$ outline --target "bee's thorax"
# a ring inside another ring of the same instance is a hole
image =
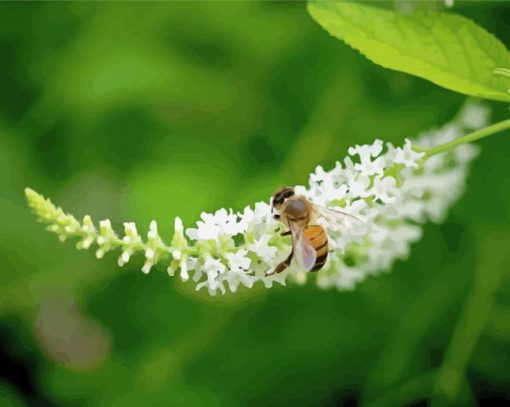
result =
[[[288,218],[292,220],[297,221],[300,223],[307,224],[310,218],[311,212],[311,206],[309,202],[303,197],[298,196],[287,199],[282,206],[282,213]]]

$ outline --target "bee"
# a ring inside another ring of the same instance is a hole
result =
[[[288,226],[289,230],[281,233],[282,236],[292,235],[292,249],[290,254],[285,260],[278,264],[274,270],[266,275],[270,275],[284,271],[290,264],[294,256],[300,266],[307,271],[318,271],[325,265],[328,255],[328,237],[324,228],[316,223],[317,219],[322,218],[334,229],[343,224],[346,216],[358,221],[359,219],[350,214],[316,205],[302,195],[296,195],[294,189],[290,187],[282,187],[272,197],[272,207],[273,217]]]

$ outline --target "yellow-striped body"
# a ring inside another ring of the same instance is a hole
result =
[[[317,271],[323,267],[327,259],[328,253],[328,238],[326,232],[322,226],[316,225],[309,225],[303,228],[303,233],[306,238],[310,241],[317,255],[315,263],[311,271]]]
[[[293,258],[296,258],[298,264],[302,269],[310,271],[317,271],[321,269],[327,261],[328,253],[328,237],[326,231],[323,227],[316,224],[316,220],[320,217],[327,219],[327,223],[333,222],[336,223],[339,219],[350,215],[313,204],[308,198],[302,195],[296,195],[294,189],[289,187],[283,187],[273,195],[271,206],[274,218],[278,220],[290,229],[281,233],[282,236],[292,235],[292,250],[288,257],[277,265],[272,272],[266,272],[266,275],[270,275],[280,273],[288,268]]]

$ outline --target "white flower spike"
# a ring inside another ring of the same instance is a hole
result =
[[[445,218],[448,209],[463,192],[469,163],[477,154],[477,146],[464,144],[438,155],[427,155],[427,151],[454,140],[469,130],[486,126],[489,113],[483,105],[466,105],[458,120],[436,130],[425,133],[413,142],[407,138],[401,148],[377,139],[371,145],[358,145],[347,150],[350,155],[328,172],[320,166],[310,176],[309,187],[296,186],[296,193],[304,195],[316,204],[344,211],[364,220],[361,225],[348,222],[337,230],[328,230],[331,252],[327,263],[319,273],[317,281],[320,288],[335,287],[342,290],[351,290],[367,277],[391,268],[397,259],[404,259],[410,253],[410,245],[421,237],[422,230],[419,225],[428,220],[439,222]],[[174,236],[169,247],[164,243],[158,232],[157,222],[152,221],[145,241],[140,237],[134,222],[124,223],[124,237],[119,239],[108,220],[101,221],[97,230],[89,216],[85,216],[81,223],[32,190],[27,189],[26,194],[29,204],[40,219],[63,241],[70,237],[79,237],[78,248],[88,249],[95,242],[97,246],[96,256],[101,259],[108,251],[119,248],[121,252],[117,263],[122,267],[137,253],[144,254],[145,260],[142,271],[147,274],[153,266],[162,263],[167,265],[168,275],[173,276],[178,272],[182,281],[188,281],[191,274],[197,289],[206,288],[211,295],[237,290],[240,285],[250,288],[259,281],[269,288],[274,282],[284,285],[288,277],[300,284],[306,283],[308,274],[294,265],[280,274],[266,276],[266,272],[271,270],[291,252],[291,238],[280,236],[280,226],[272,217],[270,203],[260,202],[239,212],[222,208],[213,214],[203,213],[195,228],[184,229],[181,219],[175,218]]]

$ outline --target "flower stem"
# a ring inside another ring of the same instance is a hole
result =
[[[464,136],[458,138],[452,141],[426,150],[425,158],[450,150],[460,145],[478,140],[487,137],[503,130],[510,129],[510,119],[508,119],[503,121],[473,132]]]
[[[465,376],[468,365],[477,343],[483,332],[496,300],[498,289],[503,280],[505,273],[510,262],[510,256],[507,249],[510,239],[510,235],[506,230],[491,229],[479,231],[480,235],[484,235],[480,250],[480,262],[474,272],[472,287],[456,325],[442,364],[436,377],[435,390],[441,400],[446,400],[453,404],[457,401],[462,389],[462,382],[466,380]]]

